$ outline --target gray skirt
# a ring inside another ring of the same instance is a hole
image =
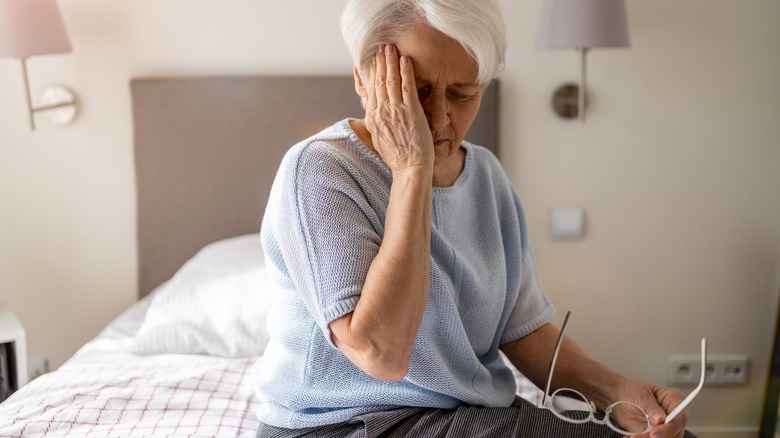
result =
[[[347,422],[314,428],[298,429],[284,429],[261,424],[257,433],[257,438],[396,438],[405,437],[426,438],[430,437],[463,438],[486,438],[505,437],[528,438],[617,438],[623,436],[608,427],[594,423],[574,424],[561,420],[547,410],[538,408],[518,397],[512,406],[504,408],[491,408],[471,406],[464,406],[453,409],[403,408],[360,415]],[[685,438],[696,438],[692,433],[686,431]]]

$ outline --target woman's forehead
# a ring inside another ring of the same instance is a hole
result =
[[[415,71],[415,76],[418,81],[466,86],[477,85],[477,64],[461,44],[437,30],[423,24],[418,24],[397,37],[396,44],[400,54],[411,57]]]

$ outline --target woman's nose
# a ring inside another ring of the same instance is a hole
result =
[[[449,124],[449,110],[446,98],[443,94],[433,93],[424,100],[423,104],[423,108],[427,118],[429,126],[432,131],[440,130]]]

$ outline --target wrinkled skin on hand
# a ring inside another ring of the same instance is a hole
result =
[[[399,55],[397,48],[393,45],[380,45],[369,71],[369,76],[365,82],[366,98],[366,109],[365,126],[371,134],[374,148],[395,176],[415,168],[432,169],[435,158],[432,135],[425,115],[419,100],[415,80],[413,64],[408,57]]]
[[[687,421],[687,412],[684,411],[668,424],[664,424],[667,413],[675,409],[685,398],[684,394],[677,389],[653,385],[643,382],[629,380],[619,388],[619,394],[620,400],[630,401],[642,407],[648,415],[650,422],[653,427],[647,434],[638,437],[643,438],[683,438]],[[623,418],[618,421],[645,421],[641,420]]]

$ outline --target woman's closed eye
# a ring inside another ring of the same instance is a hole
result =
[[[427,86],[418,86],[418,90],[417,91],[419,96],[422,97],[426,97],[430,94],[432,90],[430,86],[426,85]]]
[[[472,94],[460,91],[455,90],[451,90],[447,93],[449,99],[454,101],[463,102],[471,100],[477,97],[479,94]]]
[[[447,90],[446,95],[449,100],[459,102],[463,102],[471,100],[478,97],[480,93],[471,93],[454,89],[450,89],[452,90]],[[428,97],[433,91],[432,87],[429,84],[424,86],[418,86],[418,97],[423,98]]]

